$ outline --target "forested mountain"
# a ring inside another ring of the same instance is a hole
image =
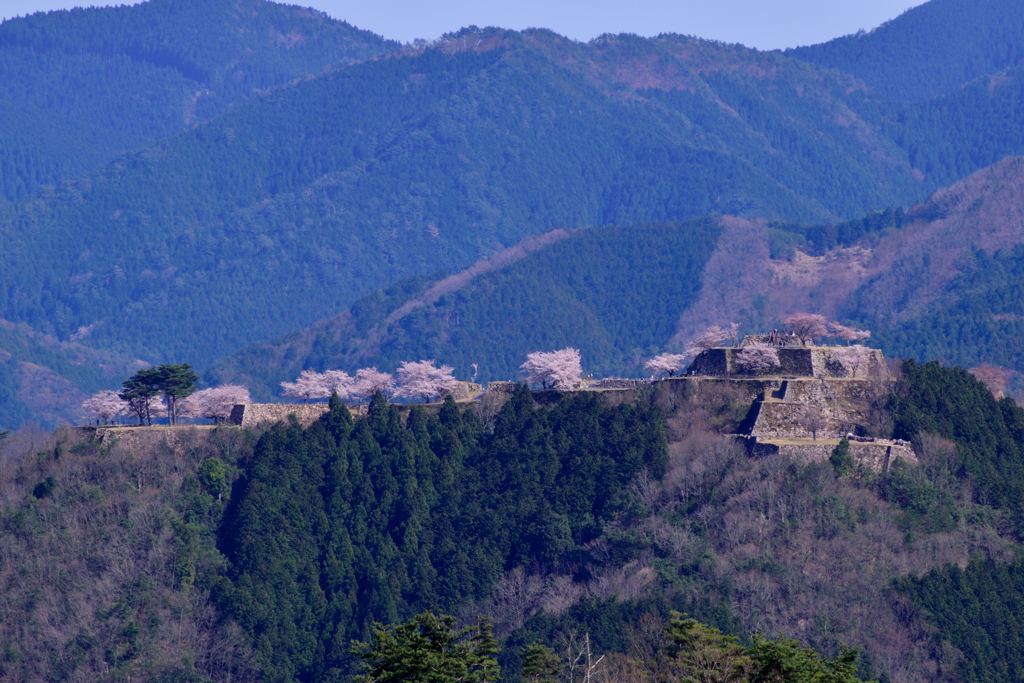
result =
[[[908,363],[890,395],[879,394],[880,428],[913,441],[919,465],[896,460],[884,474],[863,468],[844,474],[830,464],[781,455],[752,457],[726,433],[750,408],[749,398],[722,387],[689,391],[676,381],[650,386],[635,394],[533,395],[521,385],[510,395],[471,405],[395,406],[375,397],[366,416],[353,418],[339,401],[310,429],[284,423],[250,432],[238,428],[104,431],[63,429],[49,435],[24,427],[0,445],[0,481],[7,496],[0,522],[5,599],[0,607],[0,675],[9,680],[274,681],[341,682],[355,673],[349,649],[355,639],[366,641],[373,621],[395,624],[424,609],[494,619],[503,681],[523,681],[522,646],[539,643],[565,651],[568,639],[586,635],[595,659],[604,654],[601,680],[678,682],[664,668],[663,629],[674,608],[750,643],[759,634],[793,637],[830,659],[846,644],[862,648],[857,678],[907,683],[958,680],[1010,683],[1020,675],[1019,564],[1011,564],[1024,527],[1020,493],[1024,483],[1024,411],[1008,399],[997,401],[983,384],[962,369]]]
[[[4,20],[0,26],[0,202],[18,200],[39,189],[106,166],[120,153],[153,144],[292,80],[383,53],[399,45],[313,10],[259,0],[150,0],[139,5],[57,11]]]
[[[25,324],[13,324],[0,318],[0,431],[29,422],[50,427],[63,420],[78,421],[77,409],[82,400],[96,391],[114,386],[143,365],[142,361],[87,347],[73,341],[65,342],[33,331]]]
[[[310,323],[403,276],[458,269],[499,248],[546,229],[694,217],[716,211],[793,219],[827,219],[917,197],[921,190],[902,152],[863,119],[879,107],[853,81],[783,57],[674,36],[651,40],[625,36],[577,45],[546,32],[469,31],[423,52],[353,66],[277,91],[168,142],[121,159],[105,170],[0,211],[0,311],[65,340],[81,327],[117,318],[117,325],[98,325],[86,341],[149,357],[188,357],[202,365],[232,348]]]
[[[663,224],[579,230],[505,266],[476,275],[474,270],[443,280],[416,277],[360,300],[349,311],[268,343],[257,344],[215,363],[210,374],[226,381],[248,383],[259,396],[277,395],[279,381],[290,381],[303,369],[355,368],[373,365],[392,371],[401,361],[432,358],[455,367],[461,377],[472,377],[476,363],[481,381],[515,378],[527,352],[573,346],[581,350],[586,371],[598,376],[641,373],[640,361],[684,343],[710,325],[738,321],[747,332],[770,329],[795,310],[814,310],[874,329],[874,339],[889,355],[976,365],[986,361],[1024,372],[1019,341],[1024,337],[1020,272],[1024,230],[1018,201],[1024,188],[1024,159],[1014,157],[982,171],[910,209],[879,212],[857,221],[807,226],[727,218]]]
[[[894,101],[911,102],[950,93],[969,81],[1024,64],[1024,7],[1016,0],[931,0],[870,31],[842,37],[817,45],[786,50],[784,54],[839,70],[857,77]]]

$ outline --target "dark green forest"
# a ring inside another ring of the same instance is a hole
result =
[[[967,683],[1019,680],[1024,674],[1024,635],[1020,618],[1024,605],[1024,565],[1019,559],[1009,564],[986,558],[976,558],[964,570],[952,565],[933,570],[921,578],[906,578],[895,583],[898,589],[926,611],[928,621],[937,628],[939,637],[948,641],[963,653],[964,657],[952,667],[958,679]]]
[[[881,328],[875,338],[884,350],[897,350],[905,356],[921,359],[939,359],[952,364],[973,365],[983,361],[1024,372],[1021,360],[1024,349],[1024,317],[1024,248],[1017,247],[990,255],[981,250],[971,255],[949,287],[943,299],[919,316]]]
[[[1016,0],[931,0],[908,10],[898,17],[872,30],[834,39],[821,44],[786,50],[784,54],[852,74],[895,101],[912,102],[950,93],[971,80],[1024,64],[1024,12]]]
[[[328,67],[337,67],[397,48],[397,44],[314,11],[257,0],[230,2],[223,0],[153,0],[137,5],[49,12],[5,20],[0,26],[0,191],[0,202],[20,200],[41,189],[105,167],[118,155],[178,134],[197,123],[206,121],[269,90]]]
[[[467,601],[484,599],[505,571],[534,562],[550,564],[586,552],[584,546],[630,504],[623,487],[643,468],[660,477],[667,459],[663,417],[657,407],[605,407],[596,395],[566,398],[550,409],[537,408],[529,391],[521,385],[487,430],[471,411],[463,414],[449,398],[436,417],[414,407],[404,424],[398,409],[375,397],[367,418],[354,423],[340,402],[311,430],[282,426],[263,436],[255,450],[249,472],[225,516],[223,539],[232,568],[228,576],[213,580],[213,596],[253,638],[268,681],[339,681],[350,668],[350,640],[368,638],[371,622],[395,623],[427,609],[455,612]]]
[[[549,349],[578,345],[586,361],[586,370],[600,376],[623,371],[633,357],[654,355],[672,334],[677,314],[693,303],[700,287],[702,269],[721,232],[716,221],[708,220],[581,231],[504,269],[482,276],[432,305],[419,307],[389,326],[384,319],[404,301],[415,297],[424,283],[413,279],[357,302],[350,311],[351,317],[339,321],[347,335],[318,329],[310,344],[303,335],[290,335],[270,345],[255,345],[213,366],[210,375],[248,381],[253,391],[276,396],[278,382],[290,379],[300,369],[357,368],[369,362],[391,370],[407,358],[438,358],[455,367],[457,376],[471,377],[477,363],[480,381],[515,379],[526,350]],[[386,337],[367,334],[376,326],[386,329]]]
[[[347,681],[357,671],[351,643],[372,640],[374,622],[395,626],[427,610],[475,620],[477,612],[495,619],[502,680],[524,680],[524,647],[551,647],[563,658],[567,640],[585,637],[613,681],[678,680],[663,629],[675,610],[719,629],[754,657],[767,643],[762,633],[793,635],[822,661],[839,661],[851,641],[865,648],[858,659],[846,659],[845,680],[890,680],[891,667],[948,667],[966,680],[1008,682],[1017,679],[1019,568],[1007,555],[1018,542],[1024,411],[1009,401],[996,402],[980,383],[960,369],[908,363],[890,401],[895,433],[912,440],[921,464],[895,463],[886,474],[749,455],[717,434],[742,407],[729,394],[686,395],[666,381],[622,402],[604,394],[532,394],[521,385],[505,403],[398,407],[375,397],[365,417],[353,417],[339,401],[311,428],[281,423],[254,433],[232,427],[182,432],[171,442],[143,429],[130,442],[66,429],[44,437],[16,433],[3,444],[5,456],[28,448],[28,455],[0,461],[0,477],[13,494],[0,513],[0,548],[18,562],[0,566],[8,600],[0,612],[1,672],[15,679],[67,680],[97,672],[146,680]],[[944,563],[963,556],[955,547],[970,538],[976,557],[964,571]],[[919,579],[900,578],[899,563],[928,568]],[[752,514],[763,526],[744,530],[729,521]],[[797,633],[789,611],[814,620]],[[55,624],[41,635],[32,635],[32,623]],[[67,613],[59,607],[68,600],[85,607]],[[66,562],[46,560],[59,549]]]

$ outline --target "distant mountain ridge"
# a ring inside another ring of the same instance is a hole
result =
[[[894,101],[913,102],[949,93],[961,86],[980,77],[1024,64],[1024,6],[1016,0],[931,0],[909,10],[869,32],[846,36],[816,45],[785,50],[786,55],[836,69],[857,77]]]
[[[197,122],[206,121],[271,89],[331,66],[340,66],[396,49],[399,45],[313,10],[259,0],[150,0],[139,5],[53,11],[0,22],[0,148],[0,202],[18,200],[39,189],[103,167],[117,155],[178,134]]]
[[[402,47],[317,13],[263,1],[155,1],[132,7],[39,15],[0,25],[0,73],[20,100],[0,99],[0,176],[17,203],[0,207],[0,317],[54,340],[146,362],[191,362],[203,369],[246,346],[266,344],[352,308],[408,304],[445,274],[458,273],[531,237],[562,228],[574,235],[553,250],[576,249],[587,227],[676,224],[694,240],[701,258],[686,264],[685,284],[731,262],[704,229],[702,217],[734,216],[714,223],[757,267],[742,276],[770,284],[769,269],[808,282],[839,280],[827,264],[841,264],[843,283],[818,287],[813,304],[853,319],[876,320],[876,311],[849,304],[874,253],[858,246],[867,233],[901,229],[916,211],[894,212],[1005,158],[1024,153],[1024,67],[1013,65],[1017,6],[986,0],[964,22],[960,0],[935,0],[858,39],[894,57],[859,80],[806,53],[769,53],[669,34],[650,40],[622,34],[580,44],[543,30],[464,29],[432,44]],[[722,314],[761,324],[781,310],[769,298],[746,300],[747,286],[697,289],[697,304],[644,319],[631,346],[619,323],[594,313],[616,303],[617,292],[602,301],[553,277],[544,285],[576,309],[544,343],[595,330],[590,355],[596,372],[618,372],[644,354]],[[409,327],[404,347],[383,338],[383,360],[404,353],[448,353],[432,327],[460,288],[394,322]],[[962,31],[955,48],[932,60],[933,43],[906,41],[933,25]],[[849,250],[826,257],[807,246],[829,223],[858,234],[826,246]],[[959,269],[930,302],[964,308],[945,296],[980,273]],[[351,356],[324,344],[295,352],[305,363]],[[53,186],[55,180],[131,147],[98,171]],[[516,353],[487,360],[495,376],[513,371]],[[902,86],[943,82],[938,96],[922,99]],[[923,331],[909,328],[889,349],[913,349]],[[977,350],[964,339],[940,357],[974,358]],[[817,47],[856,66],[844,47],[852,38]],[[1008,295],[1002,275],[984,285],[986,299]],[[83,86],[103,77],[112,85],[83,100]],[[1017,272],[1010,256],[991,254],[1001,274]],[[475,279],[489,283],[524,265],[520,263]],[[640,252],[624,245],[610,260]],[[344,331],[345,345],[367,330]],[[471,339],[461,363],[477,352]],[[354,317],[372,326],[378,321],[368,314]],[[904,55],[891,46],[918,45]],[[47,113],[31,103],[54,102]]]
[[[621,35],[582,46],[547,32],[467,32],[423,52],[360,64],[279,90],[168,142],[123,158],[101,172],[0,212],[1,307],[12,320],[27,320],[62,339],[99,321],[118,318],[118,325],[101,325],[86,341],[136,355],[188,357],[202,365],[232,348],[311,323],[402,277],[462,268],[529,235],[556,228],[686,219],[717,212],[807,221],[862,215],[868,208],[910,202],[923,191],[904,155],[868,118],[877,106],[854,81],[780,56],[669,35],[654,41]]]
[[[479,371],[479,380],[515,379],[527,352],[573,346],[582,349],[586,373],[642,375],[640,361],[667,349],[678,348],[710,325],[738,322],[747,333],[772,328],[791,312],[811,310],[872,328],[874,340],[888,355],[940,359],[972,366],[990,360],[1023,373],[1020,339],[1024,339],[1024,294],[1017,276],[1024,266],[1024,218],[1018,200],[1024,183],[1024,158],[1012,158],[979,172],[906,212],[887,212],[837,226],[802,226],[726,217],[685,223],[581,230],[498,270],[458,279],[462,286],[399,317],[391,315],[429,286],[430,280],[411,280],[360,301],[349,311],[269,343],[254,345],[215,364],[212,375],[224,381],[248,383],[258,396],[276,396],[278,382],[292,379],[301,369],[355,368],[372,365],[391,371],[402,361],[430,358],[455,366],[460,377]],[[990,279],[979,282],[979,258]],[[974,305],[964,308],[964,296]]]

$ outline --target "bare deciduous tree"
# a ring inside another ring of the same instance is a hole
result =
[[[851,377],[856,377],[862,368],[866,367],[871,360],[873,352],[870,348],[857,344],[855,345],[837,349],[833,352],[833,357],[838,360],[849,373]]]
[[[977,379],[982,382],[997,399],[1002,398],[1005,394],[1008,385],[1007,372],[1001,368],[986,363],[970,369],[969,372]]]
[[[809,405],[804,408],[799,417],[800,425],[813,434],[811,435],[815,441],[818,433],[828,428],[829,422],[827,411],[819,406],[813,405]]]

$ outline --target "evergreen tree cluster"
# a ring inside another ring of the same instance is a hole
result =
[[[928,463],[971,485],[968,492],[977,503],[1008,511],[1017,536],[1024,534],[1024,410],[1008,397],[997,400],[986,386],[962,368],[947,368],[934,361],[923,364],[908,360],[903,363],[904,383],[893,396],[890,408],[893,414],[895,437],[909,440],[919,438],[921,434],[937,435],[956,443],[956,459],[946,463]],[[889,480],[890,494],[905,506],[926,514],[933,506],[952,505],[936,488],[925,485],[897,469]]]
[[[938,629],[938,636],[955,646],[963,655],[962,659],[952,659],[947,665],[963,683],[1008,683],[1021,680],[1024,675],[1024,623],[1020,618],[1024,605],[1024,563],[1019,559],[1009,564],[990,558],[976,558],[964,569],[951,565],[931,571],[919,578],[909,577],[895,581],[896,588],[926,610],[927,619]]]
[[[223,545],[232,565],[228,575],[210,580],[215,600],[250,634],[269,681],[333,681],[351,673],[350,642],[369,639],[373,622],[395,624],[425,609],[454,613],[466,602],[485,598],[504,571],[533,563],[553,563],[580,552],[625,507],[624,485],[644,467],[659,477],[667,461],[663,419],[658,408],[640,405],[608,407],[594,394],[566,398],[547,409],[538,407],[526,387],[520,385],[487,430],[473,412],[462,413],[450,398],[435,416],[415,406],[404,423],[399,409],[376,396],[365,419],[354,421],[336,398],[324,419],[305,431],[295,425],[276,427],[261,438],[241,490],[235,494],[224,522]]]

